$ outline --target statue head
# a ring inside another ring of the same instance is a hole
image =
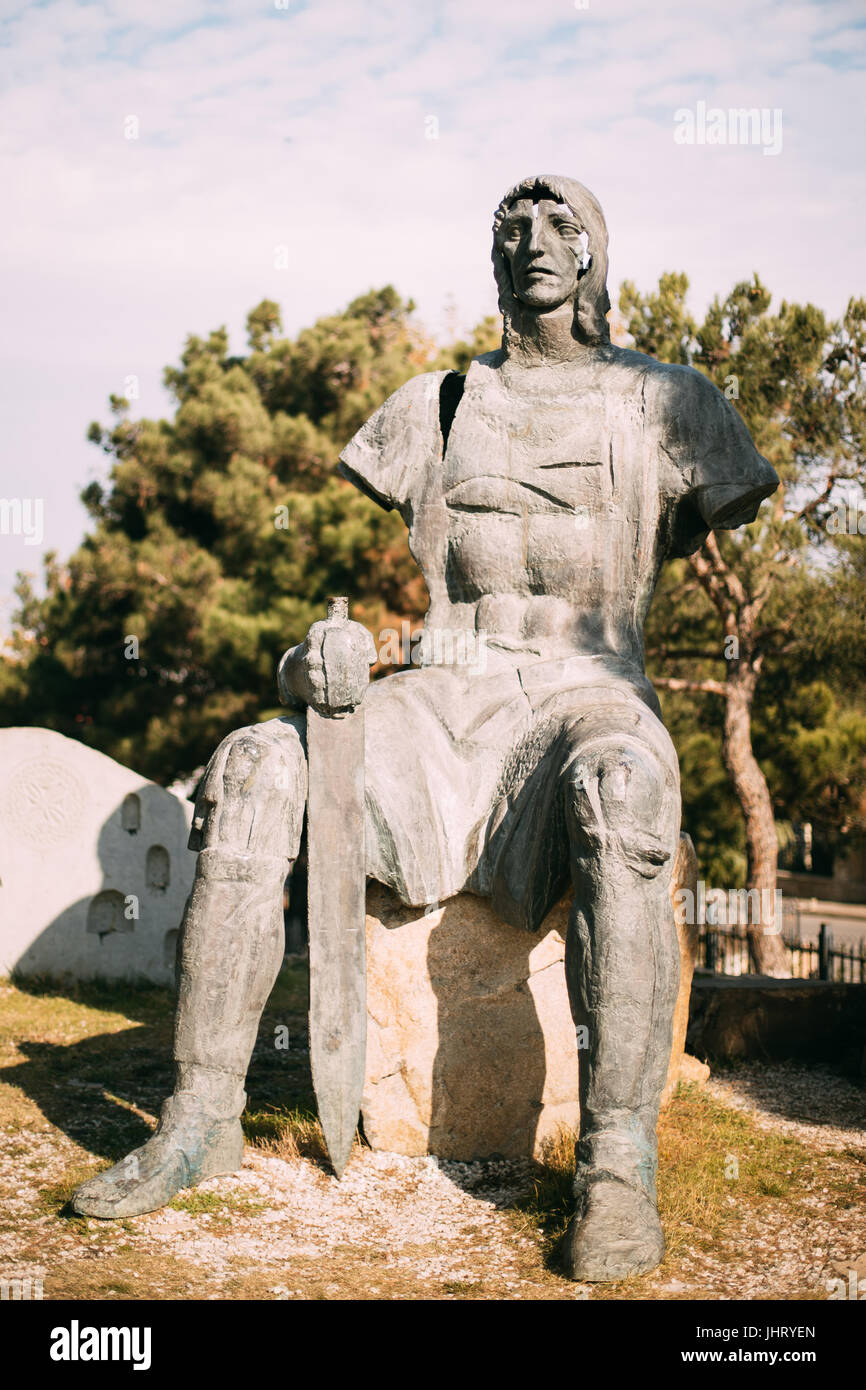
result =
[[[602,210],[594,195],[577,181],[555,176],[536,176],[521,181],[504,196],[494,216],[492,258],[507,338],[510,330],[518,333],[527,314],[544,314],[573,304],[572,336],[585,344],[608,343],[610,336],[606,315],[610,307],[607,289],[607,230]]]

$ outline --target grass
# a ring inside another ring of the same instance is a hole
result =
[[[64,1174],[63,1178],[55,1181],[39,1189],[38,1207],[41,1213],[50,1216],[64,1215],[73,1221],[85,1222],[86,1218],[75,1217],[71,1212],[70,1204],[72,1196],[79,1185],[109,1165],[105,1163],[98,1165],[76,1166]]]
[[[659,1206],[663,1220],[670,1231],[669,1250],[673,1256],[687,1243],[705,1248],[717,1241],[726,1222],[732,1197],[740,1208],[758,1204],[769,1198],[796,1200],[807,1188],[818,1160],[815,1154],[793,1138],[760,1129],[748,1115],[723,1105],[693,1083],[681,1084],[671,1108],[662,1118],[659,1130],[660,1165]]]
[[[676,1234],[668,1242],[671,1251],[696,1232],[711,1242],[724,1224],[730,1196],[735,1195],[740,1204],[766,1197],[786,1198],[796,1196],[814,1175],[815,1155],[796,1140],[759,1129],[747,1115],[720,1104],[695,1083],[680,1083],[672,1104],[662,1116],[659,1127],[659,1210],[667,1229]],[[564,1129],[548,1144],[535,1176],[532,1192],[517,1208],[552,1241],[563,1234],[571,1213],[575,1134]]]
[[[172,994],[152,987],[96,984],[67,985],[33,980],[21,984],[0,980],[0,1138],[8,1176],[0,1227],[15,1241],[16,1259],[48,1267],[47,1297],[116,1298],[196,1298],[214,1291],[206,1271],[184,1258],[182,1240],[171,1250],[150,1251],[138,1220],[101,1223],[73,1216],[68,1202],[76,1186],[147,1139],[171,1082]],[[813,1219],[809,1203],[817,1193],[840,1231],[866,1203],[866,1155],[858,1148],[826,1155],[777,1132],[759,1129],[748,1113],[728,1107],[694,1084],[682,1084],[660,1123],[659,1203],[667,1240],[664,1278],[688,1277],[689,1259],[704,1251],[737,1269],[745,1256],[740,1236],[745,1218],[782,1210],[792,1219]],[[304,964],[292,961],[282,972],[263,1019],[247,1085],[249,1100],[243,1123],[247,1142],[266,1156],[328,1164],[313,1099],[306,1042],[307,985]],[[357,1297],[397,1298],[429,1296],[379,1248],[333,1248],[326,1261],[300,1255],[280,1276],[248,1259],[235,1259],[230,1240],[234,1228],[258,1232],[267,1203],[241,1193],[192,1190],[176,1196],[170,1207],[225,1244],[229,1273],[219,1286],[221,1298],[268,1298],[280,1282],[310,1298]],[[532,1279],[536,1297],[573,1297],[573,1288],[555,1276],[555,1247],[572,1213],[573,1134],[562,1130],[532,1170],[529,1187],[509,1211],[515,1230],[540,1238],[518,1258],[522,1274]],[[486,1273],[481,1279],[444,1281],[432,1296],[470,1300],[500,1296]],[[643,1276],[593,1290],[592,1298],[641,1298],[654,1276]],[[16,1187],[26,1179],[39,1193],[30,1207],[14,1203]],[[290,1048],[274,1046],[279,1028],[289,1029]]]
[[[242,1122],[246,1141],[265,1155],[286,1160],[306,1158],[326,1168],[330,1166],[329,1155],[320,1122],[315,1114],[307,1110],[275,1108],[253,1112],[245,1112]],[[363,1147],[362,1139],[356,1135],[353,1152]]]
[[[40,979],[0,982],[0,1130],[44,1126],[45,1119],[97,1156],[114,1162],[148,1138],[162,1101],[172,1089],[171,1041],[174,998],[171,991],[146,985],[94,982],[67,983]],[[303,962],[293,961],[284,965],[265,1011],[247,1084],[249,1111],[255,1115],[274,1108],[313,1112],[314,1106],[306,1042],[307,980]],[[277,1047],[278,1029],[288,1029],[290,1048]]]
[[[554,1138],[549,1139],[544,1148],[542,1160],[534,1166],[531,1192],[516,1202],[513,1212],[515,1223],[521,1229],[535,1229],[546,1238],[547,1247],[551,1251],[564,1233],[574,1208],[574,1200],[572,1191],[575,1167],[574,1147],[576,1134],[563,1125]]]
[[[759,1129],[747,1115],[720,1104],[695,1083],[680,1083],[673,1103],[662,1116],[659,1127],[659,1210],[667,1229],[676,1234],[667,1241],[671,1252],[687,1237],[692,1245],[694,1232],[712,1242],[725,1222],[729,1198],[735,1193],[740,1204],[766,1197],[786,1198],[798,1194],[814,1174],[815,1155],[795,1140]],[[532,1192],[517,1208],[552,1241],[563,1234],[571,1213],[575,1134],[564,1129],[548,1145],[537,1168]]]
[[[659,1210],[666,1234],[666,1267],[675,1266],[679,1258],[695,1250],[711,1251],[719,1258],[733,1218],[780,1200],[795,1208],[816,1188],[827,1189],[840,1213],[866,1202],[866,1156],[859,1150],[844,1151],[850,1162],[840,1167],[833,1157],[810,1150],[795,1139],[759,1128],[747,1114],[723,1105],[695,1083],[680,1083],[673,1101],[661,1117],[659,1128]],[[573,1209],[574,1133],[564,1128],[547,1144],[542,1161],[535,1166],[532,1190],[515,1204],[513,1218],[520,1229],[535,1229],[541,1234],[548,1259],[555,1263],[556,1246],[565,1231]],[[614,1296],[628,1288],[637,1291],[647,1276],[640,1276],[608,1286],[595,1296]]]
[[[232,1215],[254,1216],[266,1208],[266,1202],[254,1200],[240,1194],[226,1194],[203,1191],[195,1189],[178,1194],[168,1205],[170,1209],[194,1216],[205,1216],[214,1218],[221,1224],[230,1225]]]

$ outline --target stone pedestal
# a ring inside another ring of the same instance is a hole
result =
[[[677,921],[681,968],[679,991],[675,1008],[671,1057],[667,1080],[662,1097],[662,1107],[670,1101],[681,1073],[688,1025],[691,990],[699,938],[699,927],[696,921],[692,924]],[[682,889],[690,890],[692,903],[697,903],[698,864],[693,844],[688,834],[681,834],[673,871],[671,887],[671,899],[675,903],[675,894]],[[690,1079],[697,1079],[693,1067],[689,1074]]]
[[[367,1070],[363,1106],[364,1131],[373,1148],[410,1155],[430,1154],[465,1160],[498,1154],[507,1157],[541,1156],[544,1146],[563,1126],[578,1127],[578,1053],[564,976],[564,941],[571,895],[556,905],[535,937],[501,923],[485,900],[462,894],[424,916],[402,906],[387,889],[371,884],[367,904],[368,996]],[[679,927],[682,969],[666,1098],[672,1093],[683,1054],[697,927]],[[671,889],[696,888],[697,866],[691,839],[682,836]]]

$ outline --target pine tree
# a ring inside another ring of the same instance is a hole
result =
[[[279,306],[266,299],[247,316],[249,354],[231,357],[225,329],[187,339],[179,365],[164,372],[177,406],[172,419],[130,419],[128,401],[112,396],[113,425],[91,424],[88,437],[112,460],[108,483],[89,485],[82,495],[94,525],[67,564],[46,563],[46,597],[38,601],[26,579],[18,579],[19,610],[8,659],[0,663],[0,717],[5,723],[40,724],[77,737],[160,781],[187,774],[202,765],[227,731],[277,712],[275,663],[283,650],[301,639],[335,592],[353,596],[353,616],[375,632],[404,618],[417,622],[426,608],[426,588],[408,551],[403,523],[395,513],[385,513],[334,472],[339,451],[375,408],[407,378],[430,367],[432,346],[411,320],[412,308],[389,287],[355,299],[342,314],[323,318],[291,340],[282,336]]]
[[[697,554],[667,567],[648,622],[647,645],[654,684],[680,696],[666,712],[683,763],[686,809],[691,824],[711,825],[714,840],[727,842],[726,869],[736,872],[736,838],[721,793],[723,765],[740,805],[746,888],[767,890],[769,903],[776,888],[778,847],[774,811],[811,814],[819,806],[839,834],[862,826],[866,724],[862,707],[846,708],[845,658],[827,648],[821,635],[844,607],[849,637],[863,645],[863,613],[852,593],[853,561],[828,527],[840,494],[862,496],[866,473],[864,458],[866,301],[852,298],[842,321],[830,323],[816,306],[784,303],[772,314],[769,293],[758,279],[737,285],[724,301],[716,299],[699,325],[686,310],[687,277],[665,273],[656,292],[642,297],[630,282],[623,284],[619,305],[637,348],[670,362],[690,364],[709,377],[740,411],[759,449],[776,468],[782,484],[752,525],[734,533],[712,533]],[[782,942],[764,918],[750,928],[750,944],[756,967],[767,974],[787,974]],[[815,661],[820,646],[831,658],[822,671]]]

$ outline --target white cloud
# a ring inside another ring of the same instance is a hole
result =
[[[247,310],[265,294],[280,300],[290,332],[386,280],[417,300],[421,317],[438,328],[450,298],[464,327],[494,305],[489,257],[489,219],[503,189],[530,171],[573,173],[598,193],[610,221],[612,293],[625,276],[648,288],[663,268],[685,269],[692,279],[695,309],[756,269],[779,298],[812,299],[833,314],[861,289],[863,93],[866,35],[857,4],[738,0],[694,7],[688,0],[592,0],[584,11],[565,0],[445,0],[435,7],[337,0],[279,11],[266,0],[178,0],[145,8],[136,0],[23,5],[0,30],[9,78],[0,98],[0,170],[8,208],[0,239],[9,282],[3,378],[16,383],[6,410],[8,492],[37,484],[46,492],[46,542],[71,549],[84,523],[74,495],[99,456],[80,443],[86,424],[130,370],[148,383],[142,413],[164,410],[157,386],[161,365],[175,358],[185,334],[227,322],[237,335]],[[775,159],[756,149],[676,146],[673,112],[701,100],[710,105],[782,108],[784,149]],[[17,564],[34,561],[0,542],[0,593]],[[276,244],[289,245],[293,271],[273,269]],[[440,139],[424,139],[424,121],[431,113],[439,119]],[[138,116],[140,139],[124,139],[124,118]]]

